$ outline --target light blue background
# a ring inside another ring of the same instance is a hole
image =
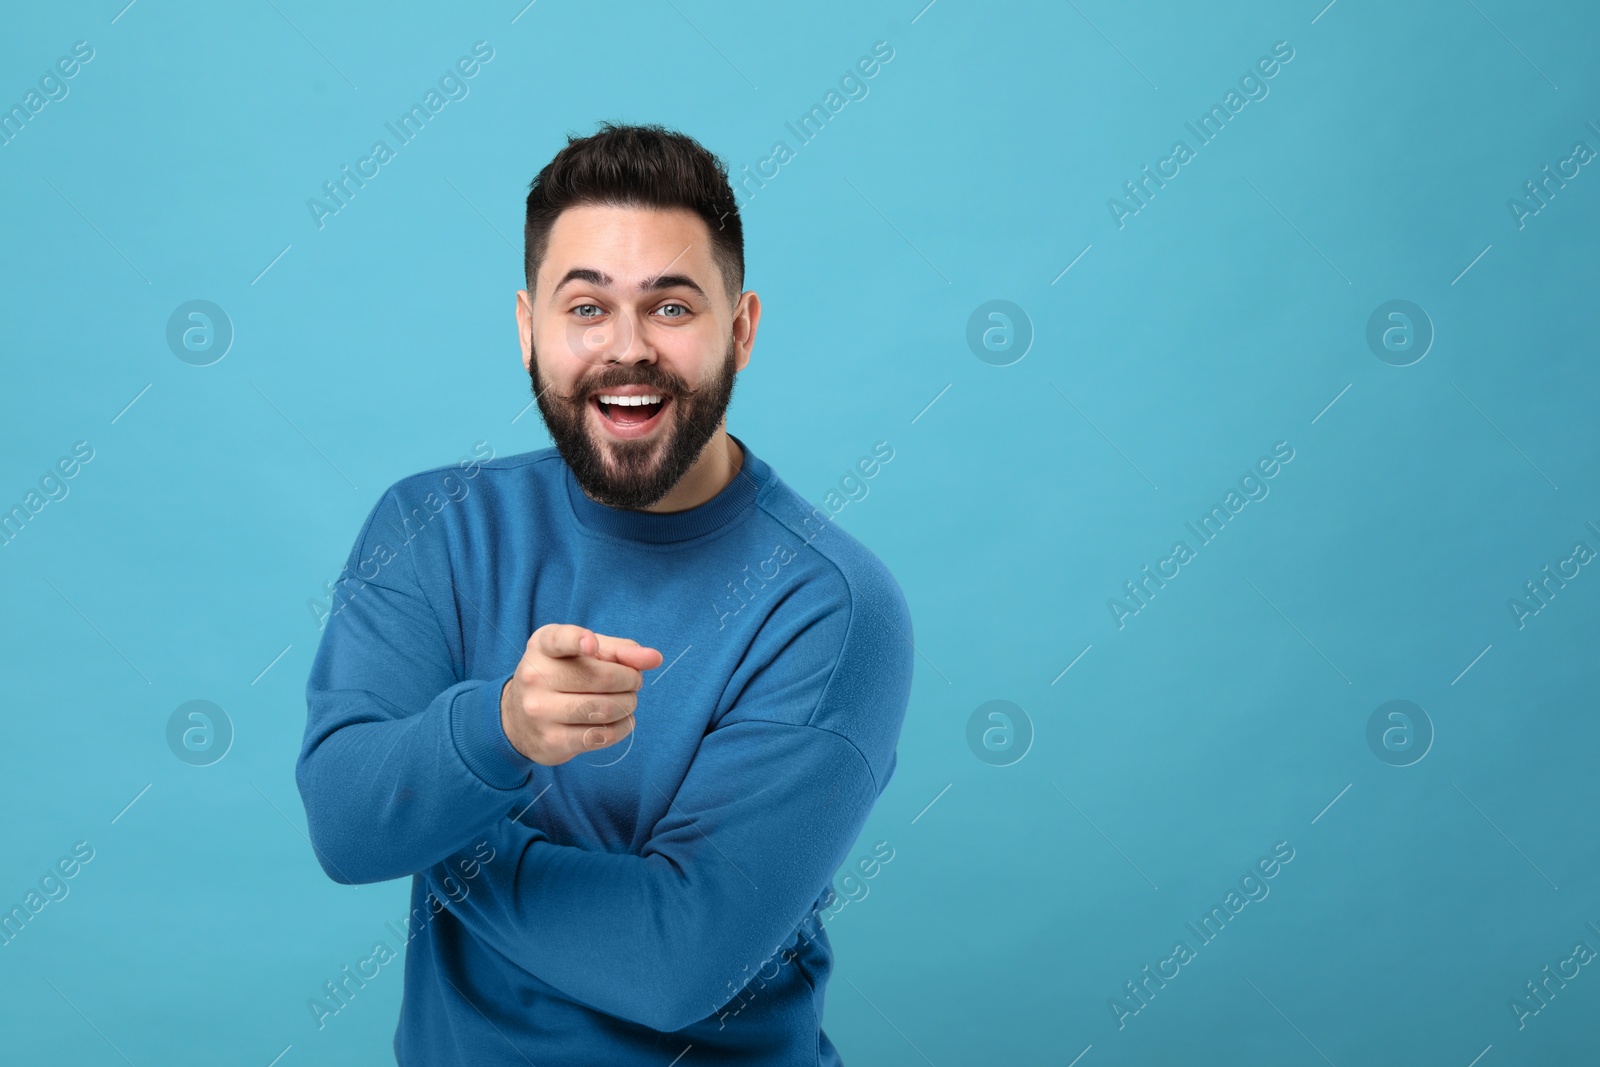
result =
[[[0,905],[8,909],[79,839],[97,854],[0,955],[0,1039],[19,1063],[388,1064],[402,983],[392,965],[319,1032],[305,1003],[406,911],[408,882],[335,886],[314,861],[293,776],[320,595],[384,487],[489,442],[499,456],[546,446],[513,332],[526,183],[566,140],[602,119],[668,123],[740,167],[753,164],[880,39],[895,58],[746,205],[747,281],[766,309],[728,424],[813,502],[881,439],[896,455],[836,520],[888,562],[912,605],[918,668],[894,777],[852,856],[886,839],[896,856],[830,927],[839,958],[824,1025],[849,1064],[1442,1064],[1565,1063],[1600,1044],[1600,968],[1587,966],[1520,1031],[1507,1002],[1600,924],[1595,646],[1600,578],[1587,566],[1520,630],[1506,602],[1600,526],[1595,405],[1597,166],[1588,165],[1519,229],[1506,202],[1580,140],[1600,150],[1600,15],[1576,2],[1532,10],[1505,0],[1189,4],[645,3],[308,4],[11,4],[0,18],[0,104],[10,107],[79,39],[96,55],[0,154],[3,231],[0,504],[9,510],[78,439],[96,455],[0,554],[5,633]],[[480,39],[495,58],[321,230],[305,205]],[[1280,440],[1296,451],[1268,487],[1120,630],[1106,605]],[[1107,1005],[1280,840],[1295,859],[1123,1029]],[[1106,205],[1281,40],[1295,58],[1121,229]],[[220,704],[237,734],[220,763],[189,767],[166,746],[167,717],[193,698]],[[224,307],[237,334],[225,359],[196,368],[167,348],[167,317],[192,298]],[[1396,768],[1367,747],[1367,718],[1391,698],[1417,702],[1437,731],[1425,759]],[[1392,367],[1367,348],[1367,318],[1392,298],[1420,304],[1437,334],[1421,362]],[[967,747],[968,716],[992,698],[1020,704],[1036,736],[1021,762],[991,767]],[[994,298],[1021,305],[1036,336],[1020,362],[994,367],[967,347],[968,316]]]

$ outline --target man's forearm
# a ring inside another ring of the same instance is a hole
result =
[[[499,730],[499,696],[503,680],[461,682],[442,692],[421,712],[396,719],[374,694],[351,690],[314,691],[311,698],[312,722],[321,728],[309,733],[295,773],[307,813],[309,832],[320,863],[331,878],[342,883],[369,883],[422,872],[461,848],[511,809],[535,766],[510,750]]]
[[[640,854],[597,852],[551,842],[543,832],[510,818],[490,835],[498,855],[469,894],[446,905],[463,924],[525,970],[584,1004],[668,1033],[712,1014],[736,992],[728,980],[752,972],[789,938],[828,884],[866,820],[878,793],[872,774],[848,740],[824,730],[778,723],[752,722],[714,730],[703,744],[702,757]],[[734,771],[764,758],[786,771],[753,792],[740,783]],[[440,898],[447,896],[436,880],[448,870],[434,867],[426,876]]]

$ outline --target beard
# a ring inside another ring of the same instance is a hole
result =
[[[543,420],[552,440],[587,496],[610,507],[643,510],[666,496],[696,461],[720,425],[731,401],[736,375],[736,347],[731,337],[721,367],[697,389],[690,389],[681,379],[653,364],[606,367],[578,381],[571,396],[562,396],[547,387],[539,374],[537,350],[533,349],[530,371],[533,392]],[[672,425],[643,439],[599,439],[588,423],[589,398],[601,390],[639,384],[669,397],[661,414]]]

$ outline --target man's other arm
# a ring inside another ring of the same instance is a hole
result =
[[[352,548],[306,686],[309,717],[295,771],[316,856],[330,878],[345,884],[383,881],[423,871],[462,847],[511,808],[516,794],[528,781],[534,765],[512,747],[498,727],[499,692],[508,678],[461,680],[452,647],[416,578],[413,544],[398,546],[380,531],[378,518],[404,519],[393,487],[374,506]],[[443,536],[443,530],[426,530],[422,536]]]
[[[753,680],[720,725],[708,733],[676,794],[639,854],[592,852],[551,842],[539,831],[510,819],[495,835],[504,850],[465,899],[446,901],[450,912],[522,968],[581,1002],[613,1015],[670,1033],[718,1011],[748,976],[789,939],[847,857],[894,766],[894,749],[909,697],[912,672],[911,621],[900,590],[886,579],[855,590],[846,625],[808,619],[785,650]],[[828,726],[865,723],[853,740]]]

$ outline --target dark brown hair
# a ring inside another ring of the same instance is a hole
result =
[[[601,122],[597,133],[583,138],[568,133],[568,143],[533,179],[526,202],[525,239],[525,270],[527,289],[532,294],[555,220],[565,208],[587,204],[689,209],[701,217],[710,231],[712,257],[721,272],[732,303],[736,303],[743,288],[744,268],[742,225],[725,164],[694,139],[659,125],[623,125]]]

